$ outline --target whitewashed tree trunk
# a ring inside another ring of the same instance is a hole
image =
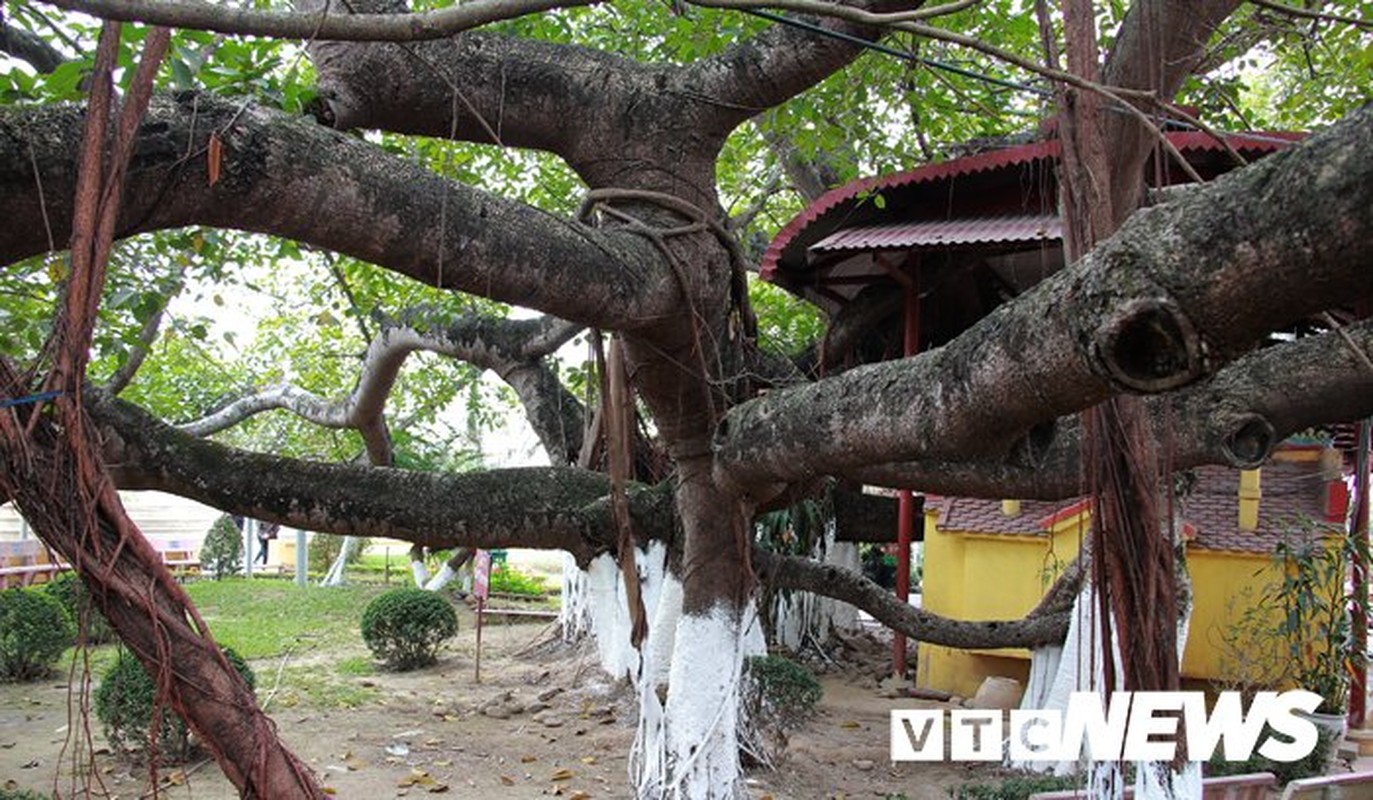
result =
[[[324,577],[320,581],[320,586],[334,587],[344,585],[346,578],[346,566],[357,546],[358,538],[351,536],[345,536],[340,551]]]
[[[857,609],[846,603],[806,592],[780,591],[773,598],[772,618],[774,622],[773,634],[777,644],[795,652],[809,646],[824,649],[835,631],[852,632],[858,628]],[[817,542],[809,558],[823,563],[836,565],[856,573],[860,572],[858,549],[853,543],[835,541],[835,523],[830,519],[826,524],[824,537]]]
[[[430,576],[427,566],[422,559],[413,559],[410,563],[412,577],[415,584],[416,588],[424,588]]]
[[[561,590],[561,607],[559,613],[558,623],[561,629],[563,641],[570,643],[579,641],[591,631],[589,585],[587,573],[581,569],[572,554],[564,552],[563,559]]]
[[[677,620],[665,707],[652,680],[640,682],[640,724],[631,758],[631,772],[639,798],[669,798],[673,800],[730,800],[749,796],[742,780],[739,760],[741,675],[745,657],[765,652],[762,632],[752,605],[741,616],[722,603],[704,615],[681,614]]]
[[[1063,645],[1036,649],[1032,654],[1029,684],[1022,700],[1021,708],[1065,711],[1072,692],[1099,691],[1104,682],[1103,655],[1096,615],[1098,607],[1091,581],[1084,581],[1083,589],[1075,600],[1069,630]],[[1134,787],[1136,800],[1200,800],[1202,793],[1200,763],[1188,761],[1179,772],[1166,762],[1144,762],[1137,764]],[[1125,780],[1118,764],[1111,762],[1087,762],[1089,796],[1096,800],[1117,800],[1123,796]],[[1180,661],[1187,639],[1192,608],[1190,582],[1182,562],[1177,565],[1179,590],[1178,656]],[[1013,766],[1064,775],[1079,774],[1085,766],[1079,761],[1048,762],[1015,762]],[[1119,623],[1112,625],[1115,665],[1120,663],[1119,643],[1114,638],[1120,629]]]

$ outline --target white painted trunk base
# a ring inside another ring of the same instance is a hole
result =
[[[593,560],[586,574],[590,629],[595,638],[602,668],[614,678],[627,678],[637,683],[640,679],[642,662],[641,655],[631,644],[632,625],[628,607],[628,599],[619,566],[611,555],[603,554]],[[666,571],[667,547],[659,542],[652,542],[646,550],[636,549],[634,555],[640,579],[640,590],[646,615],[650,622],[648,639],[644,644],[645,653],[652,651],[657,626],[653,625]]]
[[[429,578],[428,568],[423,560],[414,560],[410,563],[413,578],[416,588],[424,588]]]
[[[1029,681],[1020,706],[1026,709],[1066,710],[1069,696],[1073,692],[1096,691],[1104,684],[1104,669],[1096,615],[1098,608],[1091,581],[1084,581],[1083,589],[1075,600],[1068,632],[1063,645],[1038,648],[1032,653]],[[1134,789],[1137,800],[1202,800],[1201,766],[1199,762],[1186,762],[1181,771],[1174,771],[1169,762],[1145,762],[1137,764]],[[1089,796],[1097,800],[1118,800],[1123,796],[1125,780],[1118,764],[1107,762],[1087,762],[1085,768],[1088,776]],[[1014,762],[1011,766],[1063,775],[1079,774],[1085,767],[1079,760],[1047,764],[1040,762]],[[1178,627],[1177,653],[1180,661],[1188,637],[1191,611],[1190,588],[1179,593],[1183,600]],[[1120,665],[1119,624],[1112,626],[1114,663]],[[1179,564],[1179,583],[1185,587],[1190,580]]]
[[[851,633],[858,629],[858,610],[846,603],[806,592],[779,591],[774,597],[772,615],[776,643],[793,652],[797,652],[808,646],[823,649],[835,631]],[[860,572],[858,549],[853,543],[835,541],[835,525],[832,520],[827,523],[825,535],[816,545],[810,556],[813,560],[842,567],[856,573]]]
[[[564,552],[563,559],[561,593],[561,607],[558,620],[564,642],[574,642],[579,641],[591,631],[588,576],[578,565],[575,558],[571,554]]]
[[[338,555],[320,582],[320,586],[335,587],[344,585],[346,581],[346,567],[351,554],[355,551],[358,544],[357,538],[352,536],[345,536]]]
[[[746,610],[743,618],[722,603],[705,615],[680,615],[677,621],[666,708],[661,703],[653,680],[640,682],[640,722],[629,768],[639,798],[668,798],[672,800],[730,800],[749,796],[743,783],[739,758],[739,688],[744,657],[762,652],[763,637],[752,607]]]
[[[459,574],[446,563],[445,563],[437,574],[421,585],[425,591],[437,592],[447,586]]]

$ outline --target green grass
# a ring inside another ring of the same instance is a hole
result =
[[[339,679],[314,666],[286,666],[282,673],[281,686],[272,703],[272,708],[294,708],[304,706],[316,708],[355,708],[381,700],[382,694],[376,687],[362,685],[355,681]],[[263,697],[263,690],[259,688],[259,698]]]
[[[336,673],[343,676],[358,677],[373,675],[377,673],[376,665],[371,658],[363,656],[354,656],[341,659],[335,663],[334,668]]]
[[[219,642],[232,647],[248,660],[279,657],[289,649],[293,655],[312,650],[354,645],[360,642],[359,615],[369,600],[386,588],[379,585],[364,584],[333,588],[299,587],[287,581],[227,579],[220,581],[198,581],[187,584],[186,588]]]

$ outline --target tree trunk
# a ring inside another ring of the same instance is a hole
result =
[[[89,511],[74,505],[70,493],[76,479],[71,460],[49,420],[38,420],[28,447],[16,452],[9,437],[0,441],[0,489],[14,498],[19,509],[43,541],[71,563],[89,589],[92,601],[157,683],[160,700],[181,716],[209,747],[223,772],[245,798],[324,798],[312,775],[279,740],[272,722],[259,708],[251,690],[226,660],[182,588],[176,584],[158,554],[126,517],[113,486],[107,482]]]

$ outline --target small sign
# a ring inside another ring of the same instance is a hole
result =
[[[478,599],[485,600],[489,595],[489,582],[491,567],[491,555],[489,551],[479,549],[474,556],[473,567],[473,592]]]

